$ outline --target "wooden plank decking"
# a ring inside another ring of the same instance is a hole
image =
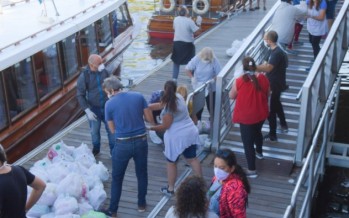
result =
[[[281,217],[290,201],[290,197],[294,187],[293,183],[288,180],[295,179],[300,169],[292,169],[292,163],[288,161],[267,158],[257,162],[259,169],[259,177],[256,179],[251,179],[252,192],[249,196],[248,217]],[[148,139],[149,144],[148,165],[148,172],[149,180],[147,200],[147,211],[144,213],[138,213],[137,208],[137,184],[134,169],[134,165],[131,159],[125,176],[122,195],[119,207],[118,217],[122,218],[127,217],[154,217],[153,209],[157,206],[159,202],[169,200],[155,217],[164,217],[167,210],[173,203],[173,199],[167,199],[159,192],[159,188],[167,183],[166,170],[166,161],[162,154],[163,148],[161,145],[155,145]],[[208,46],[213,48],[222,65],[226,64],[229,58],[225,53],[226,49],[231,47],[231,43],[236,39],[240,40],[248,36],[266,14],[268,11],[259,10],[252,12],[242,12],[226,21],[220,26],[216,28],[196,42],[196,49],[198,52],[202,48]],[[145,78],[136,85],[133,90],[141,92],[148,100],[152,91],[163,88],[163,84],[172,77],[172,63],[168,59],[160,69]],[[68,146],[79,146],[82,141],[91,146],[90,135],[87,121],[81,121],[77,127],[57,138],[56,142],[63,140]],[[101,154],[97,156],[97,160],[102,161],[108,168],[111,172],[111,162],[106,134],[102,129],[102,145]],[[202,162],[204,176],[208,185],[213,175],[213,169],[212,162],[214,154],[210,153]],[[32,166],[35,161],[44,157],[48,151],[46,147],[34,157],[22,164],[28,168]],[[182,66],[178,82],[180,84],[187,84],[188,88],[191,89],[190,80],[183,72],[184,65]],[[180,160],[178,164],[178,178],[189,170],[185,165],[184,160]],[[104,184],[108,197],[103,207],[108,207],[110,195],[110,184],[111,178]],[[240,163],[244,166],[246,165],[243,154],[237,154]],[[270,9],[276,0],[267,1],[267,9]]]

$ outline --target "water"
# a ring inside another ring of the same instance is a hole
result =
[[[125,52],[123,56],[123,60],[121,72],[121,77],[129,79],[136,81],[141,78],[150,73],[157,67],[162,64],[171,51],[172,45],[172,41],[160,40],[154,40],[150,41],[148,36],[147,29],[148,22],[154,10],[154,0],[128,0],[129,4],[129,8],[135,27],[134,35],[135,39],[134,40],[129,47]],[[158,0],[155,4],[158,5]]]

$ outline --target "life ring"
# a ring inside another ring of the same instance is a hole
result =
[[[208,11],[210,6],[208,0],[194,0],[192,4],[193,10],[195,13],[200,15],[204,14]],[[204,4],[204,8],[203,9],[199,9],[198,7],[198,3],[201,2]]]
[[[172,12],[175,7],[175,0],[169,0],[170,2],[170,7],[166,8],[164,4],[164,0],[160,0],[160,10],[167,13]]]

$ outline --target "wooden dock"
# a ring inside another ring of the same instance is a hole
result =
[[[291,195],[294,188],[294,181],[299,173],[299,169],[293,167],[292,161],[269,158],[262,160],[257,160],[259,176],[257,179],[250,179],[252,190],[249,196],[249,203],[247,211],[248,217],[281,217],[290,201]],[[131,159],[124,179],[123,190],[119,206],[118,218],[133,217],[164,217],[168,208],[174,203],[174,198],[168,198],[159,192],[159,188],[167,184],[166,169],[166,161],[163,155],[163,145],[157,145],[148,140],[149,144],[148,165],[148,171],[149,181],[147,199],[147,210],[143,213],[137,212],[137,183],[135,175],[134,164]],[[223,66],[227,63],[230,57],[226,55],[226,49],[230,48],[233,41],[237,39],[241,40],[249,35],[266,14],[268,10],[259,10],[251,12],[239,12],[239,13],[212,30],[206,35],[196,41],[196,49],[198,53],[202,48],[208,46],[213,48],[216,55]],[[166,60],[161,68],[139,81],[133,90],[141,92],[148,99],[154,90],[162,89],[165,82],[172,78],[172,61]],[[75,123],[75,127],[70,130],[60,134],[51,144],[63,140],[68,146],[78,146],[83,142],[91,146],[91,139],[88,124],[84,117]],[[106,134],[102,129],[102,144],[101,153],[95,158],[99,161],[102,161],[108,168],[111,172],[111,162]],[[35,161],[43,158],[46,154],[50,143],[35,151],[34,158],[29,155],[20,161],[26,168],[30,168]],[[207,157],[202,160],[203,173],[208,185],[213,175],[213,168],[212,163],[214,155],[212,153],[208,153]],[[184,161],[181,159],[178,164],[178,178],[182,178],[186,175],[190,173],[190,169],[186,166]],[[190,79],[184,73],[184,65],[181,68],[178,84],[186,84],[191,91]],[[110,185],[111,177],[105,184],[105,187],[108,197],[103,207],[108,208],[110,197]],[[238,160],[242,166],[246,166],[246,162],[243,153],[237,153]],[[270,9],[276,1],[273,0],[266,2],[267,9]],[[208,116],[206,112],[205,119]]]

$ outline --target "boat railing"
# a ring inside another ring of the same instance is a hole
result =
[[[263,44],[263,38],[265,33],[270,27],[271,22],[274,12],[281,2],[277,2],[249,36],[245,39],[242,45],[234,55],[222,69],[216,79],[216,93],[214,114],[213,123],[212,143],[213,149],[217,149],[224,138],[228,133],[232,125],[231,119],[231,115],[234,105],[234,101],[229,100],[229,92],[234,80],[238,73],[242,71],[242,59],[246,56],[252,56],[255,60],[257,64],[261,63],[265,60],[268,50]]]
[[[311,217],[311,208],[312,200],[317,188],[316,184],[324,173],[327,145],[331,138],[331,134],[329,134],[334,127],[338,102],[341,80],[338,76],[332,88],[329,96],[322,111],[320,119],[315,131],[309,150],[305,159],[294,190],[292,194],[291,200],[284,214],[283,218],[296,217]],[[306,192],[304,197],[300,204],[302,205],[297,205],[297,201],[299,198],[300,189],[306,187]]]
[[[0,48],[0,53],[9,48],[13,46],[15,46],[19,45],[25,41],[26,40],[32,39],[36,37],[40,34],[51,31],[52,30],[59,26],[63,25],[70,20],[73,20],[78,17],[84,14],[89,11],[90,11],[98,6],[105,4],[109,0],[100,0],[100,1],[92,5],[84,10],[69,17],[63,20],[61,20],[58,22],[56,22],[42,30],[36,32],[19,40]],[[9,6],[13,7],[14,6],[17,4],[21,3],[25,3],[29,4],[31,2],[27,0],[26,0],[18,2],[9,4]],[[3,10],[7,10],[5,9],[3,8]]]
[[[301,165],[303,158],[308,150],[316,128],[325,105],[337,76],[340,68],[348,49],[349,35],[348,36],[349,22],[349,1],[344,1],[341,9],[337,16],[333,25],[322,47],[313,64],[298,96],[301,100],[300,114],[296,153],[295,160],[296,164]]]

